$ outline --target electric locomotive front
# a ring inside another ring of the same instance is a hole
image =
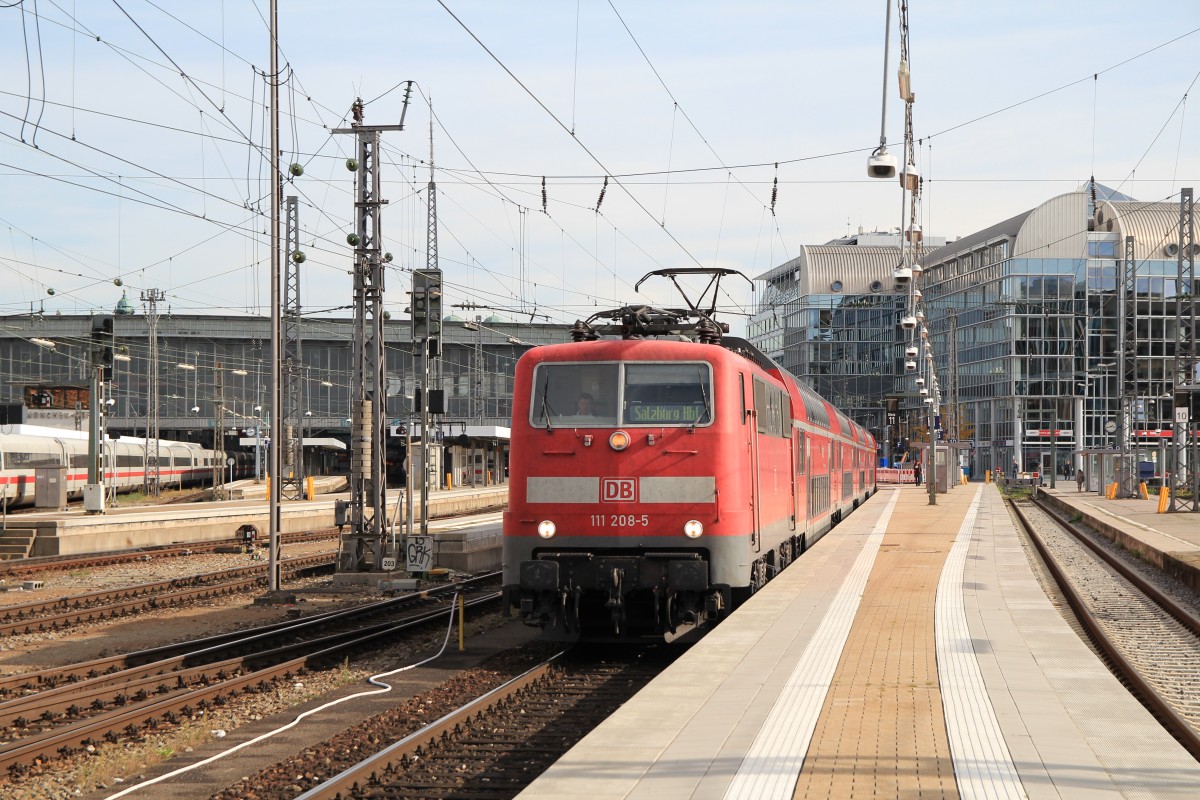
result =
[[[550,639],[659,637],[720,616],[730,607],[730,586],[745,563],[746,532],[751,524],[745,447],[735,447],[743,403],[737,369],[747,362],[718,345],[658,340],[617,340],[547,346],[528,352],[517,364],[513,412],[510,505],[504,519],[505,603],[518,606],[525,621],[543,626]]]

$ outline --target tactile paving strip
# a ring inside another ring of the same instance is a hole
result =
[[[725,795],[728,800],[761,800],[790,797],[828,690],[857,611],[863,591],[890,519],[901,493],[897,490],[888,504],[847,576],[829,610],[784,686],[781,695],[755,739]]]
[[[959,798],[945,729],[934,644],[934,610],[939,576],[958,529],[956,522],[966,514],[972,496],[959,492],[938,497],[938,506],[929,506],[923,494],[903,491],[901,506],[893,516],[869,580],[839,667],[795,788],[795,798]]]
[[[945,718],[956,778],[963,798],[1019,799],[1026,796],[981,674],[968,625],[963,595],[964,572],[983,489],[978,489],[943,568],[938,588],[935,618],[936,649]]]

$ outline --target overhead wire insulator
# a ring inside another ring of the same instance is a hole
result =
[[[604,178],[603,185],[598,198],[597,204],[594,210],[598,213],[601,205],[603,201],[608,184],[609,180],[607,174]]]
[[[770,211],[773,217],[775,216],[775,208],[777,199],[778,187],[778,177],[777,173],[778,167],[777,161],[775,165],[776,173],[773,182],[771,197]]]
[[[543,175],[541,181],[542,205],[542,209],[543,213],[547,213],[547,200],[546,179]]]
[[[899,63],[898,75],[900,99],[904,102],[912,102],[916,99],[911,90],[911,78],[910,69],[907,60],[903,59]]]

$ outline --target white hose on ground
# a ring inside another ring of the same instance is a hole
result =
[[[109,796],[104,800],[116,800],[143,788],[156,784],[213,762],[279,734],[294,727],[307,717],[353,699],[371,695],[389,692],[394,687],[379,680],[424,665],[437,659],[445,652],[454,629],[453,625],[458,601],[458,592],[452,601],[447,632],[441,648],[433,656],[416,663],[374,675],[368,678],[369,683],[383,688],[360,692],[334,700],[300,714],[293,720],[287,724],[202,760],[162,775],[128,787]]]

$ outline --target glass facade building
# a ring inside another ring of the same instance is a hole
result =
[[[1161,445],[1170,440],[1176,333],[1176,298],[1190,289],[1177,286],[1177,250],[1179,205],[1167,203],[1139,203],[1096,185],[1094,202],[1091,186],[1050,200],[1030,211],[934,251],[925,258],[922,282],[939,375],[960,415],[959,440],[971,443],[970,464],[976,471],[1019,468],[1070,476],[1083,464],[1083,454],[1118,448],[1122,393],[1128,398],[1125,425],[1135,459],[1154,473],[1162,462]],[[1132,237],[1131,293],[1122,298],[1127,238]],[[1126,380],[1119,372],[1121,335],[1135,330],[1125,343]],[[956,385],[945,379],[955,365]]]
[[[978,477],[986,470],[1056,470],[1059,476],[1073,475],[1087,454],[1116,449],[1123,429],[1143,472],[1159,472],[1172,433],[1177,301],[1192,290],[1179,284],[1179,204],[1138,202],[1099,185],[1088,185],[952,242],[926,240],[919,262],[924,270],[916,284],[921,291],[942,400],[940,419],[943,438],[965,444],[961,464]],[[924,433],[926,414],[915,374],[904,367],[913,335],[899,326],[908,298],[891,276],[900,259],[899,235],[887,244],[878,233],[873,240],[855,237],[803,248],[800,256],[758,277],[758,301],[750,329],[750,340],[876,435],[887,452]],[[884,398],[891,396],[899,409],[894,424],[885,428]],[[1126,246],[1131,237],[1133,249],[1126,276]],[[1124,338],[1125,360],[1118,356]]]

